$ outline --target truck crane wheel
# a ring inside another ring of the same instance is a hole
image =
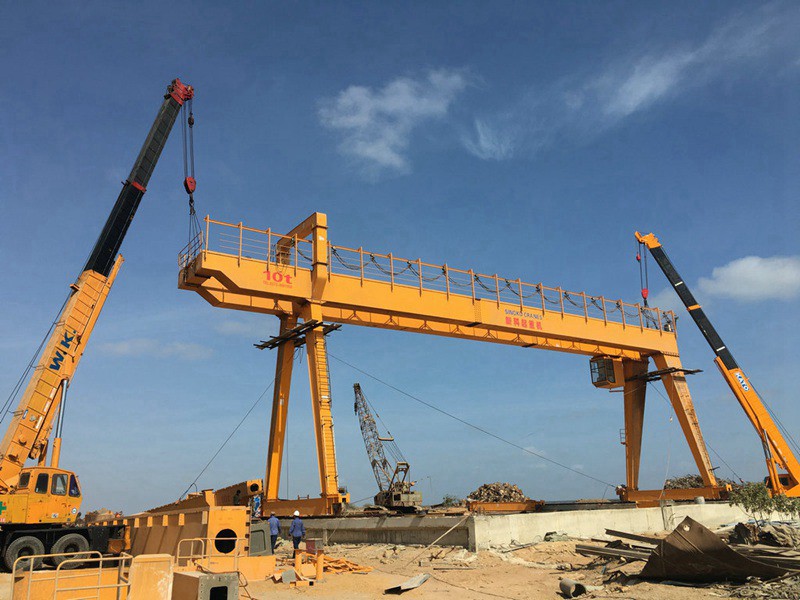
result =
[[[52,564],[57,567],[66,561],[81,558],[88,558],[88,554],[84,555],[80,555],[79,553],[88,551],[90,546],[89,541],[84,536],[75,533],[68,534],[58,539],[52,546],[51,553],[55,554],[72,553],[76,553],[73,555],[52,557]],[[79,567],[83,563],[75,562],[70,562],[61,567],[63,569],[70,569]]]
[[[13,569],[15,561],[20,557],[44,554],[45,550],[43,542],[37,538],[32,536],[23,536],[13,541],[6,550],[4,556],[4,562],[9,571]],[[22,569],[31,569],[31,560],[21,560],[18,566]],[[42,564],[42,558],[33,559],[33,569],[35,570],[40,568]]]

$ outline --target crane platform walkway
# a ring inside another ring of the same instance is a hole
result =
[[[677,354],[675,320],[673,312],[579,292],[510,278],[398,257],[393,255],[335,245],[327,241],[317,245],[304,237],[205,218],[205,228],[180,252],[181,288],[195,290],[213,305],[278,315],[292,313],[291,304],[313,298],[322,302],[324,321],[413,331],[532,347],[539,347],[593,356],[601,354],[639,359],[646,352]],[[314,279],[314,265],[325,266],[323,283]]]

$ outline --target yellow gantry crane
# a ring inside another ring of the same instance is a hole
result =
[[[718,486],[690,396],[677,346],[674,315],[670,312],[591,295],[460,269],[330,244],[326,214],[316,212],[286,234],[205,218],[205,228],[180,254],[179,288],[196,292],[213,306],[274,315],[280,319],[280,334],[265,345],[278,349],[265,482],[265,509],[284,514],[296,508],[308,514],[332,514],[348,499],[339,485],[334,442],[328,362],[324,334],[330,324],[359,325],[578,354],[590,357],[592,380],[596,387],[622,390],[625,422],[626,484],[617,491],[623,499],[645,505],[664,499],[720,498],[727,489]],[[689,490],[640,490],[638,485],[646,386],[652,380],[662,381],[704,482],[704,488]],[[294,350],[301,339],[305,341],[311,387],[321,497],[283,504],[278,496]],[[656,370],[648,370],[651,359]]]
[[[636,231],[635,237],[639,243],[646,246],[676,292],[716,356],[714,361],[757,433],[761,441],[767,465],[769,488],[773,494],[784,494],[791,497],[800,497],[800,464],[767,409],[757,392],[713,326],[700,305],[668,257],[657,237],[651,233],[643,235]]]

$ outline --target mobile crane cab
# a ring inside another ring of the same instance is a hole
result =
[[[77,520],[82,499],[81,488],[77,477],[73,472],[58,468],[37,466],[23,469],[17,484],[10,493],[0,497],[0,524],[7,523],[73,523]]]

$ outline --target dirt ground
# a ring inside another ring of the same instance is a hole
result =
[[[429,573],[432,577],[419,588],[404,593],[402,597],[438,600],[482,600],[494,598],[515,599],[554,599],[563,598],[559,591],[560,578],[574,579],[586,586],[598,586],[580,597],[649,600],[684,600],[729,597],[725,590],[717,588],[698,588],[630,581],[625,584],[614,582],[604,584],[605,574],[619,568],[631,574],[636,574],[644,563],[621,564],[602,560],[594,561],[575,552],[576,541],[542,543],[512,552],[485,551],[475,554],[462,549],[433,547],[429,549],[388,545],[336,545],[326,548],[326,554],[373,567],[374,571],[366,575],[350,574],[327,575],[324,581],[312,587],[292,589],[286,585],[269,582],[251,582],[239,597],[260,600],[300,597],[363,600],[383,597],[383,590],[421,573]]]
[[[624,564],[581,556],[575,552],[576,541],[542,542],[513,552],[487,551],[471,553],[463,549],[436,547],[428,548],[385,545],[335,545],[327,547],[325,553],[375,568],[368,574],[326,574],[325,580],[311,587],[292,588],[287,584],[268,581],[252,581],[240,590],[240,599],[264,600],[273,599],[324,598],[334,600],[363,600],[383,597],[383,591],[421,573],[429,573],[432,577],[420,587],[402,594],[410,600],[417,598],[428,600],[547,599],[563,598],[559,592],[560,578],[569,578],[584,584],[590,590],[581,598],[610,598],[620,600],[691,600],[699,598],[724,598],[729,596],[725,589],[688,587],[642,582],[636,580],[604,582],[613,571],[619,569],[634,576],[644,563]],[[11,575],[0,573],[0,600],[11,600]],[[285,545],[277,554],[290,566],[290,551]]]

